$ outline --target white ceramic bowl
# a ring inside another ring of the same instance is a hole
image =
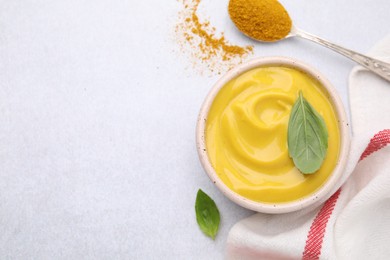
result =
[[[349,125],[342,102],[337,92],[328,80],[314,68],[297,60],[285,57],[264,57],[252,60],[231,70],[218,81],[213,87],[207,96],[201,108],[198,119],[196,133],[197,150],[202,165],[209,177],[222,193],[234,202],[248,209],[264,213],[286,213],[302,209],[314,204],[323,202],[332,195],[331,193],[338,182],[345,168],[348,158],[350,143],[350,134]],[[269,66],[281,66],[293,68],[304,72],[308,75],[318,80],[328,93],[338,118],[340,133],[340,153],[336,167],[327,180],[318,190],[310,195],[298,200],[290,202],[277,204],[263,203],[250,200],[240,195],[228,188],[218,176],[210,163],[206,148],[205,137],[205,131],[206,121],[210,107],[221,88],[231,80],[249,70],[260,67],[266,67]]]

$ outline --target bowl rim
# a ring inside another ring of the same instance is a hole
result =
[[[350,144],[350,126],[343,103],[337,91],[326,77],[315,68],[303,62],[293,58],[281,56],[271,56],[269,57],[261,57],[253,59],[234,68],[221,77],[213,86],[207,95],[202,105],[198,116],[196,130],[196,143],[198,155],[201,163],[204,169],[211,180],[224,195],[237,204],[245,208],[259,212],[275,214],[293,212],[307,207],[317,203],[322,203],[332,195],[331,193],[342,175],[348,160]],[[242,196],[228,188],[218,176],[212,166],[207,153],[205,138],[205,128],[209,110],[216,96],[224,85],[245,72],[255,68],[269,66],[279,66],[297,69],[316,79],[321,84],[328,95],[337,115],[340,133],[340,154],[336,166],[331,175],[323,185],[315,192],[303,198],[289,202],[283,203],[264,203],[251,200]]]

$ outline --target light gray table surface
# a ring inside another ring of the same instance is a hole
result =
[[[0,259],[223,259],[226,240],[230,229],[237,221],[254,213],[236,205],[223,196],[210,181],[200,165],[195,146],[195,129],[197,114],[205,96],[219,76],[201,75],[190,67],[191,62],[185,54],[179,52],[174,30],[178,11],[184,7],[178,1],[90,0],[1,0],[0,5]],[[390,32],[390,0],[369,0],[344,1],[282,0],[297,27],[350,48],[365,53],[378,41]],[[249,57],[280,55],[299,59],[317,68],[333,83],[348,107],[348,75],[354,63],[331,51],[301,39],[291,39],[273,44],[258,44],[239,34],[229,19],[226,8],[228,1],[201,0],[199,17],[206,18],[233,43],[255,45],[255,53]],[[220,231],[215,241],[204,236],[196,225],[194,207],[196,192],[200,187],[216,201],[222,216]]]

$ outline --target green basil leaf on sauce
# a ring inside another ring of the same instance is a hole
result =
[[[299,96],[292,108],[288,125],[288,147],[289,155],[293,160],[296,167],[304,174],[310,174],[316,172],[321,166],[326,155],[328,144],[328,133],[324,119],[322,117],[303,96],[302,92],[300,91]]]
[[[196,217],[197,222],[200,228],[203,232],[205,234],[213,239],[214,239],[218,231],[220,220],[220,214],[218,209],[214,201],[205,193],[200,189],[199,189],[197,193],[196,201],[195,205]]]

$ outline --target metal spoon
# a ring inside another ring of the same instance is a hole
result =
[[[385,62],[362,54],[340,46],[323,39],[314,35],[308,33],[299,29],[292,25],[291,31],[285,38],[293,37],[297,36],[314,42],[329,48],[339,53],[363,66],[369,70],[373,72],[384,79],[390,82],[390,64]],[[249,37],[255,40],[260,41],[262,40],[255,39],[247,35]]]

